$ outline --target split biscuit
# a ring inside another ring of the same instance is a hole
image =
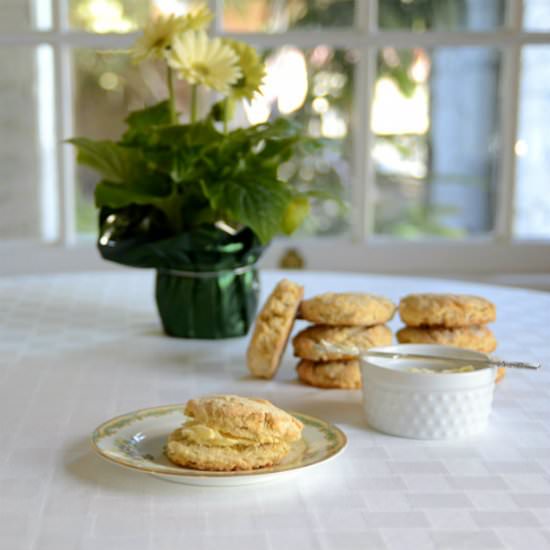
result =
[[[291,415],[266,400],[249,398],[232,395],[218,395],[189,400],[186,406],[185,414],[204,425],[214,427],[224,434],[228,434],[234,437],[249,439],[259,443],[292,442],[300,439],[303,426],[301,422]]]
[[[248,398],[232,395],[215,395],[190,400],[185,407],[185,414],[191,419],[170,434],[166,447],[166,455],[173,463],[189,468],[218,471],[248,470],[270,466],[277,464],[289,453],[292,443],[300,439],[303,426],[299,420],[265,400]]]
[[[277,465],[288,453],[290,449],[289,444],[283,442],[275,443],[267,443],[258,445],[210,446],[190,441],[182,434],[182,429],[177,429],[170,436],[166,448],[166,454],[171,461],[180,466],[200,470],[223,471],[248,470]]]

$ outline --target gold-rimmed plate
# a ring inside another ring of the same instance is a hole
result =
[[[347,438],[339,428],[320,419],[299,413],[291,413],[304,424],[303,436],[301,440],[293,444],[291,450],[281,463],[275,466],[246,471],[219,472],[194,470],[176,466],[167,459],[164,452],[164,446],[170,433],[187,420],[183,413],[184,405],[180,404],[141,409],[109,420],[98,427],[92,435],[93,446],[100,456],[118,465],[170,481],[186,484],[208,486],[229,486],[244,485],[268,482],[289,476],[305,469],[313,467],[334,458],[343,451],[347,443]]]

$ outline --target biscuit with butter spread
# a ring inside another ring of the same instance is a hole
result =
[[[290,444],[284,442],[257,444],[253,441],[236,438],[214,431],[211,437],[204,434],[211,429],[203,425],[194,425],[200,427],[203,432],[202,436],[198,436],[185,424],[170,435],[166,448],[166,453],[169,459],[176,464],[185,467],[194,469],[216,471],[248,470],[271,466],[280,462],[288,453],[290,449]]]
[[[300,438],[303,427],[302,423],[291,415],[266,400],[243,397],[232,395],[216,395],[190,400],[187,404],[185,410],[186,415],[203,424],[214,427],[224,433],[237,437],[255,440],[261,443],[268,443],[282,441],[292,442]]]
[[[386,325],[376,325],[371,327],[355,326],[340,326],[312,325],[299,332],[293,339],[294,352],[295,356],[313,361],[347,360],[356,358],[357,354],[356,349],[364,350],[374,347],[391,345],[393,336],[391,331]],[[348,353],[345,348],[350,349]]]
[[[190,400],[185,407],[185,414],[191,418],[170,435],[166,448],[166,454],[171,461],[181,466],[203,470],[229,471],[234,470],[247,470],[269,466],[279,463],[289,453],[292,443],[300,439],[303,425],[294,417],[265,400],[248,398],[232,395],[217,395]]]

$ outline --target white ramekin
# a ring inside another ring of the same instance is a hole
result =
[[[418,360],[376,358],[364,356],[361,360],[363,390],[363,406],[367,422],[371,427],[388,434],[417,439],[446,439],[464,437],[479,434],[486,428],[491,410],[495,384],[496,368],[485,368],[466,373],[430,374],[409,372],[402,369],[423,366]],[[375,348],[376,351],[441,355],[447,355],[463,359],[465,364],[471,359],[487,358],[484,354],[447,346],[415,344],[399,345]]]

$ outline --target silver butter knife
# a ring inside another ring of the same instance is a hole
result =
[[[512,368],[535,370],[542,368],[541,363],[532,363],[516,361],[505,361],[494,358],[480,359],[470,359],[453,357],[441,355],[429,355],[413,353],[373,351],[355,346],[333,344],[322,339],[317,346],[320,349],[333,353],[339,353],[351,356],[362,356],[383,358],[390,359],[409,359],[427,361],[444,361],[453,363],[468,364],[473,366],[486,367],[493,366],[497,367]]]

